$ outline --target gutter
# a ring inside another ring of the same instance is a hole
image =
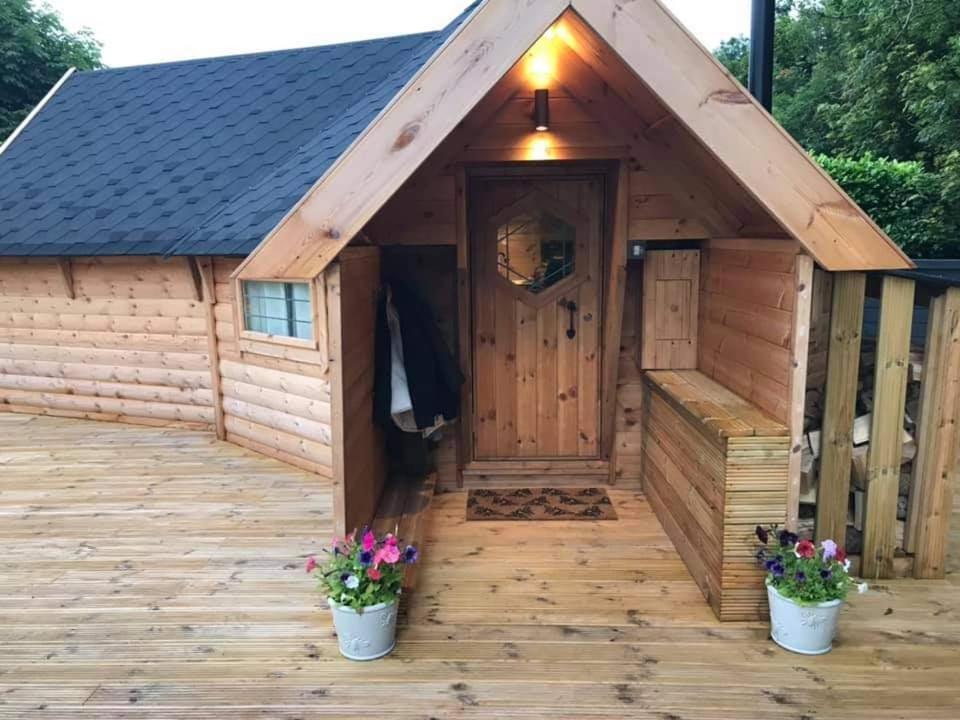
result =
[[[14,130],[0,146],[0,155],[2,155],[33,119],[47,104],[55,94],[76,70],[76,67],[70,67],[57,82]]]

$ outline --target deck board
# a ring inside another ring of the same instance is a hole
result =
[[[955,718],[960,714],[954,671],[960,662],[959,534],[955,526],[947,581],[886,581],[872,593],[852,599],[835,652],[817,660],[786,654],[767,641],[764,623],[717,623],[642,495],[612,488],[619,522],[465,522],[463,493],[437,495],[423,529],[425,562],[401,620],[400,641],[394,656],[370,666],[339,659],[326,612],[302,568],[303,558],[330,537],[332,504],[329,481],[215,440],[212,434],[0,413],[0,718],[308,718],[358,716],[389,718],[743,718],[747,717],[892,718],[896,717]]]

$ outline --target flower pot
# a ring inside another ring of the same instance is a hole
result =
[[[797,653],[809,655],[817,655],[829,652],[832,648],[832,643],[837,631],[839,617],[844,601],[835,600],[812,605],[804,605],[781,595],[775,587],[768,583],[767,587],[770,610],[771,634],[773,641],[785,649]]]
[[[332,611],[335,630],[338,638],[340,653],[348,659],[360,661],[372,660],[385,656],[393,650],[395,643],[397,612],[397,601],[370,606],[359,612],[347,606],[343,606],[328,598],[328,603]]]

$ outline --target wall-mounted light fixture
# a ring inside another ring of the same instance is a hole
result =
[[[549,130],[550,121],[549,98],[549,89],[535,89],[535,96],[534,115],[535,129],[539,132],[544,132]]]

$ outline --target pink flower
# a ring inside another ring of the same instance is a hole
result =
[[[362,540],[362,544],[363,550],[368,551],[373,550],[376,543],[376,538],[372,531],[368,531],[364,535]]]
[[[380,551],[383,560],[392,565],[399,561],[400,555],[399,548],[395,545],[388,545]]]
[[[317,563],[315,557],[311,556],[307,560],[305,569],[307,573],[311,573],[317,568]]]
[[[375,551],[373,558],[373,567],[377,568],[384,559],[385,550],[386,549],[382,548]]]
[[[385,542],[387,546],[396,547],[398,543],[397,538],[392,534],[388,533],[385,537]]]
[[[383,575],[381,573],[376,567],[372,567],[367,570],[368,577],[373,581],[379,581]]]

